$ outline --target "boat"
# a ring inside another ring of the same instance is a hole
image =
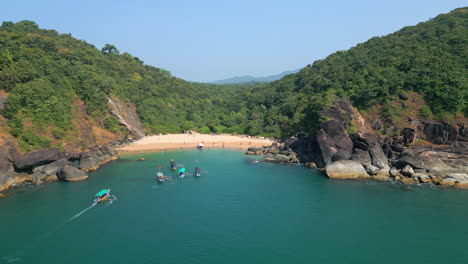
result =
[[[93,203],[99,203],[109,198],[110,194],[110,189],[102,189],[102,190],[98,192],[95,196]]]
[[[163,183],[165,179],[165,178],[162,172],[157,172],[157,179],[159,183]]]
[[[184,178],[186,169],[184,168],[180,168],[178,172],[179,174],[179,178]]]
[[[199,143],[196,147],[197,149],[202,150],[203,148],[203,143]]]

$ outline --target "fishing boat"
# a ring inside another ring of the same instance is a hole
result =
[[[180,168],[178,172],[179,174],[179,178],[184,178],[186,169],[184,168]]]
[[[95,199],[94,199],[93,203],[99,203],[107,199],[108,197],[109,199],[110,193],[110,189],[103,189],[95,195]]]
[[[163,183],[165,179],[165,178],[162,172],[157,172],[157,179],[159,183]]]

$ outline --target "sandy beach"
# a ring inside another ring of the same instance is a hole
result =
[[[172,149],[195,149],[198,143],[203,143],[205,149],[219,148],[242,149],[246,149],[250,147],[270,146],[274,141],[270,139],[253,137],[249,136],[229,135],[224,134],[216,135],[192,133],[193,134],[179,134],[159,135],[147,136],[135,142],[120,149],[120,151],[127,152],[162,151]]]

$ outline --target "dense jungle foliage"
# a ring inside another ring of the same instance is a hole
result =
[[[382,37],[375,37],[346,51],[339,51],[306,67],[297,74],[289,75],[276,82],[257,87],[248,92],[248,103],[258,129],[264,132],[286,136],[302,131],[313,131],[318,123],[317,111],[330,104],[338,97],[350,100],[353,105],[363,110],[380,103],[384,104],[396,98],[398,94],[413,91],[423,95],[429,105],[425,110],[425,115],[435,115],[444,120],[459,112],[468,117],[468,57],[468,8],[461,8],[412,27],[406,27],[392,34]]]
[[[109,114],[108,95],[114,95],[135,105],[142,122],[148,133],[172,133],[190,129],[195,129],[205,133],[214,132],[225,132],[242,133],[235,128],[239,118],[247,120],[245,110],[241,111],[237,98],[253,85],[213,85],[198,83],[191,83],[175,77],[165,70],[146,65],[138,58],[126,53],[120,54],[115,46],[108,44],[100,50],[84,41],[77,40],[68,34],[59,34],[55,31],[40,29],[37,24],[31,21],[23,21],[16,23],[4,22],[0,29],[0,90],[6,91],[9,95],[1,114],[9,120],[10,133],[32,148],[46,147],[50,145],[46,131],[58,136],[63,136],[73,129],[72,118],[72,107],[78,97],[84,102],[89,119],[115,133],[126,133],[125,129],[119,128],[116,118]]]
[[[313,132],[319,122],[318,111],[329,105],[338,97],[348,99],[361,110],[393,100],[399,93],[412,91],[422,94],[428,103],[428,107],[424,108],[424,115],[445,118],[461,112],[468,116],[467,50],[468,46],[468,8],[461,8],[414,26],[405,28],[387,36],[373,38],[346,51],[339,51],[302,69],[299,73],[288,75],[278,81],[260,85],[217,85],[188,82],[173,76],[166,70],[147,65],[138,58],[126,53],[121,54],[115,46],[108,44],[101,49],[71,36],[54,31],[41,29],[33,21],[4,22],[0,28],[0,90],[6,91],[8,98],[1,113],[8,121],[10,133],[31,149],[50,146],[50,135],[56,138],[63,138],[73,130],[73,108],[78,99],[84,102],[88,118],[93,122],[115,133],[124,135],[128,132],[117,125],[117,120],[109,113],[108,98],[111,94],[135,105],[147,133],[172,133],[192,129],[205,133],[216,132],[238,133],[276,137],[286,137],[300,131]]]

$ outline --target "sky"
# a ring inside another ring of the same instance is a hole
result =
[[[266,0],[236,0],[232,1],[214,0],[163,0],[82,0],[78,1],[60,0],[2,0],[0,16],[0,21],[12,21],[31,20],[36,22],[41,28],[54,29],[61,33],[68,34],[92,44],[100,49],[107,43],[115,45],[121,53],[126,52],[138,57],[149,65],[169,70],[173,75],[189,81],[208,82],[237,76],[250,75],[259,77],[277,74],[287,70],[299,69],[338,50],[346,50],[373,37],[387,35],[407,26],[411,26],[460,7],[468,6],[468,0],[353,0],[290,0],[286,1]]]

